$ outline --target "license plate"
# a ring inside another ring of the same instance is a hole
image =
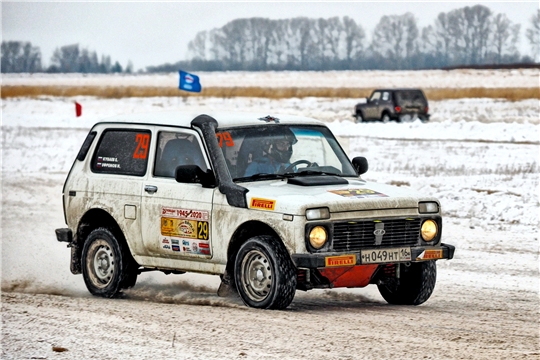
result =
[[[361,264],[382,263],[389,263],[403,261],[411,261],[411,251],[409,247],[402,248],[379,249],[371,250],[361,250]]]

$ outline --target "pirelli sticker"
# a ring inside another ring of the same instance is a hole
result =
[[[441,249],[430,249],[424,251],[420,254],[417,256],[416,260],[425,260],[442,259],[443,257],[443,250]]]
[[[325,260],[325,266],[328,267],[335,267],[352,266],[356,265],[356,256],[355,254],[351,254],[349,255],[334,256],[326,257]]]
[[[261,198],[252,198],[250,204],[250,208],[265,210],[270,211],[274,211],[276,201],[274,200],[265,199]]]

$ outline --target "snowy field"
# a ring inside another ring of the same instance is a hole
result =
[[[333,87],[355,88],[400,87],[445,88],[507,88],[524,87],[537,88],[539,84],[540,69],[480,70],[463,69],[459,70],[391,71],[351,71],[255,72],[195,72],[199,77],[203,87],[271,87],[279,88],[290,87]],[[31,85],[86,86],[141,86],[178,87],[178,72],[167,74],[138,74],[128,75],[72,74],[59,76],[54,74],[2,74],[2,85]]]
[[[431,122],[353,124],[351,115],[355,99],[319,99],[187,98],[99,99],[86,97],[68,98],[45,97],[36,99],[12,98],[2,102],[2,359],[41,358],[166,359],[385,359],[390,358],[413,359],[540,359],[539,336],[539,185],[540,105],[538,100],[511,102],[488,99],[467,99],[430,102]],[[283,113],[311,116],[326,122],[348,150],[350,157],[366,156],[371,167],[364,179],[415,189],[441,199],[444,217],[443,240],[457,248],[454,260],[438,262],[438,278],[433,296],[420,307],[388,306],[374,288],[298,292],[290,308],[284,311],[260,311],[244,307],[238,299],[220,298],[215,294],[220,278],[200,275],[167,276],[157,273],[142,274],[137,285],[126,293],[125,299],[109,300],[94,298],[87,293],[82,277],[69,273],[69,249],[55,240],[54,229],[65,226],[61,204],[62,183],[92,123],[119,113],[198,109],[209,114],[214,110],[258,111],[262,116]],[[2,79],[4,84],[28,81],[70,82],[72,78],[27,77]],[[529,86],[530,70],[507,73],[515,86]],[[495,88],[507,80],[497,72],[478,82]],[[74,100],[83,105],[83,117],[75,118]],[[423,87],[444,79],[440,72],[434,72],[437,80],[424,79]],[[52,352],[55,345],[69,351]]]

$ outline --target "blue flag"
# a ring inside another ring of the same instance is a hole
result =
[[[180,70],[179,72],[180,78],[179,85],[179,89],[192,92],[200,92],[201,90],[201,85],[199,81],[199,77],[195,75]]]

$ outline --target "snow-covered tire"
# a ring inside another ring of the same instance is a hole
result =
[[[383,113],[382,118],[381,116],[381,121],[384,123],[388,123],[391,119],[389,114],[387,113]]]
[[[235,260],[234,271],[236,287],[241,298],[247,306],[265,309],[285,309],[292,301],[295,295],[297,280],[297,271],[288,253],[282,244],[274,236],[263,235],[250,238],[240,247]]]
[[[355,119],[355,123],[360,123],[364,122],[364,118],[362,113],[360,111],[358,114],[357,112]]]
[[[436,261],[426,261],[428,262],[413,263],[408,267],[401,264],[399,284],[392,283],[388,284],[383,283],[378,285],[379,292],[388,303],[398,305],[420,305],[429,299],[434,289],[436,281]]]
[[[137,278],[137,266],[128,250],[126,246],[119,242],[115,235],[109,230],[105,228],[97,228],[90,233],[85,242],[82,253],[82,271],[84,280],[87,288],[92,295],[110,298],[117,296],[122,289],[134,286]]]

